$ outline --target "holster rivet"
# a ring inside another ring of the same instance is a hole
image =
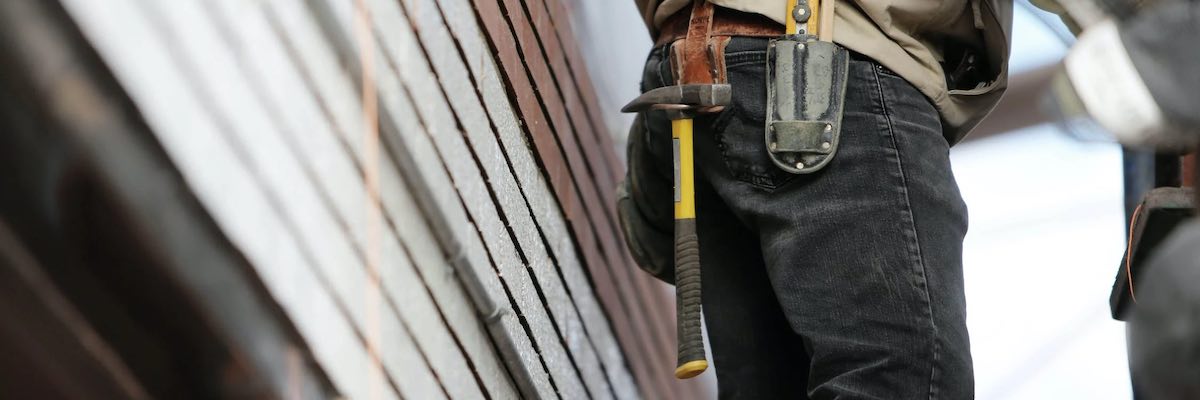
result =
[[[807,22],[808,18],[808,6],[805,4],[798,4],[793,10],[793,14],[791,17],[799,24],[803,24]]]
[[[805,166],[802,162],[797,162],[796,164],[796,168],[798,169],[802,169],[806,167]]]
[[[770,150],[774,152],[777,148],[777,143],[772,142],[770,145]]]
[[[832,145],[828,142],[824,142],[821,144],[821,148],[824,149],[829,149],[831,146]]]
[[[830,124],[826,124],[824,130],[827,131],[827,132],[832,130],[832,125]]]

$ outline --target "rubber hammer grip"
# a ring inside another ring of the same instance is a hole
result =
[[[696,376],[707,368],[701,322],[701,275],[698,238],[695,219],[676,219],[675,224],[675,247],[678,362],[675,374],[678,379],[685,379]]]

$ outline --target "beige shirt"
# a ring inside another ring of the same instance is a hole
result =
[[[1011,34],[1012,0],[837,0],[833,29],[833,40],[845,47],[870,57],[906,79],[930,99],[941,113],[944,134],[953,144],[965,136],[997,103],[1007,85],[1007,64]],[[943,73],[941,44],[950,39],[979,46],[987,51],[990,71],[997,71],[996,76],[972,89],[964,90],[949,90]],[[764,15],[782,24],[786,19],[786,0],[710,0],[714,5]],[[692,0],[636,0],[650,30],[655,30],[666,18],[690,4]]]

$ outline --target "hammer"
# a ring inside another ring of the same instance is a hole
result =
[[[675,376],[679,379],[691,378],[705,371],[708,365],[706,358],[701,326],[701,278],[698,237],[696,230],[693,137],[693,119],[697,114],[720,111],[731,101],[731,87],[727,84],[683,84],[658,88],[648,91],[627,104],[621,111],[626,113],[659,110],[665,111],[672,122],[674,173],[674,225],[678,358]]]

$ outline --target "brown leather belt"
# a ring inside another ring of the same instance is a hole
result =
[[[784,25],[760,14],[739,11],[722,7],[713,7],[712,22],[709,35],[716,36],[778,37],[784,34]],[[686,37],[691,9],[690,5],[667,18],[660,27],[656,45],[667,44]]]
[[[669,17],[661,26],[656,45],[672,43],[672,66],[677,83],[684,84],[711,83],[727,83],[724,61],[724,48],[732,36],[775,37],[784,34],[784,25],[759,14],[742,12],[721,7],[714,7],[710,2],[703,0],[695,0],[691,7],[683,9]]]

